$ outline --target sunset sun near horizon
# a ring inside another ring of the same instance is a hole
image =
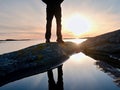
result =
[[[102,34],[118,30],[120,27],[119,22],[120,24],[120,10],[119,12],[120,4],[119,6],[120,0],[64,0],[64,1],[61,5],[61,9],[62,15],[61,19],[62,23],[62,34],[63,38],[73,38],[92,37],[97,36]],[[46,26],[46,4],[43,3],[42,0],[0,0],[0,22],[0,38],[1,40],[10,39],[24,39],[45,39],[44,34],[45,36]],[[56,22],[55,17],[53,18],[51,32],[53,40],[55,38],[56,40]]]
[[[87,19],[86,17],[82,16],[79,14],[75,14],[71,16],[64,20],[63,25],[64,29],[69,32],[70,32],[76,36],[80,36],[80,35],[85,33],[89,31],[90,31],[90,30],[92,26],[92,22]]]

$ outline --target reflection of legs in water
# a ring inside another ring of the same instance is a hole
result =
[[[58,79],[57,84],[55,83],[52,70],[50,70],[47,72],[48,76],[49,88],[49,90],[63,90],[63,76],[62,65],[58,67]]]
[[[62,65],[58,67],[58,77],[57,86],[57,90],[63,90],[63,73],[62,66],[64,65]]]
[[[55,90],[56,87],[54,79],[52,70],[49,70],[47,73],[48,77],[49,89],[50,90]]]

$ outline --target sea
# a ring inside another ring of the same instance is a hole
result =
[[[88,56],[81,52],[80,53],[74,54],[69,57],[63,64],[62,68],[56,68],[50,71],[49,74],[46,72],[40,73],[30,76],[17,80],[8,83],[0,87],[0,90],[120,90],[120,87],[119,82],[116,81],[117,77],[116,78],[113,72],[107,71],[109,69],[105,69],[108,67],[103,67],[105,66],[101,64],[105,62],[103,62],[98,60],[96,60]],[[19,50],[27,47],[41,43],[44,43],[44,40],[40,40],[33,39],[35,40],[17,41],[1,41],[0,44],[0,55],[11,52]],[[66,39],[63,41],[69,41],[73,42],[77,44],[81,43],[86,40],[84,39]]]

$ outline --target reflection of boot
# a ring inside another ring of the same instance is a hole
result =
[[[58,77],[57,86],[57,90],[63,90],[63,75],[62,66],[64,65],[62,65],[58,67]]]
[[[48,77],[49,89],[50,90],[57,90],[55,89],[56,87],[54,79],[52,70],[49,70],[47,73]]]

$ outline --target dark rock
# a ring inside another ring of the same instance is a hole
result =
[[[102,61],[98,61],[95,63],[100,70],[106,73],[111,77],[112,77],[117,86],[119,86],[120,88],[120,68],[118,67],[116,67],[116,65],[111,63],[107,63]]]
[[[80,45],[82,52],[84,52],[86,54],[92,54],[105,55],[111,58],[117,59],[120,60],[120,53],[119,55],[120,51],[120,30],[119,30],[112,32],[108,33],[98,36],[91,38],[87,40]]]
[[[41,73],[46,71],[50,69],[52,69],[60,65],[68,59],[70,55],[76,53],[76,50],[78,50],[78,46],[75,44],[71,42],[66,42],[62,44],[57,43],[53,42],[54,43],[45,43],[32,46],[21,50],[5,54],[1,55],[0,56],[0,86],[4,85],[6,83],[19,79],[23,78],[27,76],[32,75],[37,73]],[[13,78],[14,77],[16,78]]]

